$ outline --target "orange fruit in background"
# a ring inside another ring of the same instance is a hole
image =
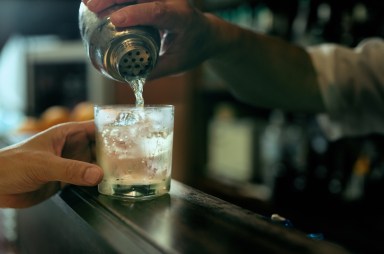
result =
[[[17,130],[18,132],[27,133],[34,133],[38,132],[42,130],[42,127],[39,119],[35,117],[27,117],[18,128]]]
[[[54,125],[62,123],[67,122],[71,119],[70,118],[71,113],[69,109],[63,106],[52,106],[48,108],[41,114],[40,119],[41,126],[44,130]]]
[[[20,132],[28,133],[32,133],[41,131],[58,124],[67,122],[72,121],[85,121],[94,119],[94,104],[87,101],[76,104],[72,111],[68,108],[64,106],[55,105],[48,108],[41,114],[39,118],[33,117],[26,117],[26,118],[17,130]]]
[[[71,118],[70,116],[71,121],[85,121],[94,119],[94,104],[90,102],[84,101],[86,102],[81,102],[77,104],[74,108],[71,113]]]

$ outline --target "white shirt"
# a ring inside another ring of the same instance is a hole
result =
[[[316,70],[324,102],[328,114],[319,116],[319,120],[327,135],[331,139],[335,139],[346,136],[363,135],[373,133],[380,133],[384,134],[384,40],[377,38],[371,38],[363,41],[355,48],[349,48],[334,44],[322,44],[317,46],[307,47],[310,54]]]

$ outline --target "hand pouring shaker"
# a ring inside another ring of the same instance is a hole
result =
[[[146,78],[157,62],[160,48],[160,36],[158,30],[152,27],[146,26],[138,26],[122,28],[115,27],[110,21],[108,14],[115,10],[128,5],[117,5],[106,11],[105,14],[96,14],[90,11],[86,5],[81,2],[79,10],[79,23],[80,33],[88,55],[94,67],[106,77],[125,83],[131,80],[141,78]]]

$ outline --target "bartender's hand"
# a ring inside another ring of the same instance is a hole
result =
[[[193,67],[207,59],[221,48],[217,46],[222,42],[221,40],[215,41],[215,33],[211,32],[210,14],[205,14],[192,6],[191,1],[183,0],[164,0],[160,1],[142,0],[137,1],[127,0],[83,0],[90,10],[97,13],[100,13],[117,3],[132,3],[137,2],[137,4],[127,6],[111,14],[110,17],[113,24],[118,27],[123,27],[141,25],[148,25],[156,27],[162,34],[163,40],[161,54],[155,69],[151,73],[151,78],[155,78],[185,71]]]
[[[27,140],[0,150],[0,207],[22,208],[31,206],[43,201],[53,195],[65,184],[72,184],[84,186],[92,186],[98,184],[104,175],[101,168],[91,163],[94,161],[94,135],[95,129],[93,121],[87,121],[76,123],[67,123],[56,126],[38,134]]]
[[[89,0],[83,0],[91,11],[101,14],[108,13],[113,24],[118,27],[141,25],[153,26],[163,33],[162,49],[159,60],[151,74],[152,79],[172,74],[176,74],[190,69],[205,61],[210,65],[212,70],[227,84],[235,97],[244,102],[254,106],[270,108],[278,108],[290,111],[298,111],[316,113],[326,111],[318,81],[318,74],[306,49],[279,38],[256,32],[236,25],[211,14],[202,12],[192,5],[193,0]],[[117,10],[107,8],[120,3],[136,3]]]

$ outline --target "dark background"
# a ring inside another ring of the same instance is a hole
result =
[[[0,50],[10,35],[14,34],[29,35],[42,35],[51,34],[58,35],[64,39],[75,39],[79,38],[78,23],[78,11],[80,0],[0,0]]]

